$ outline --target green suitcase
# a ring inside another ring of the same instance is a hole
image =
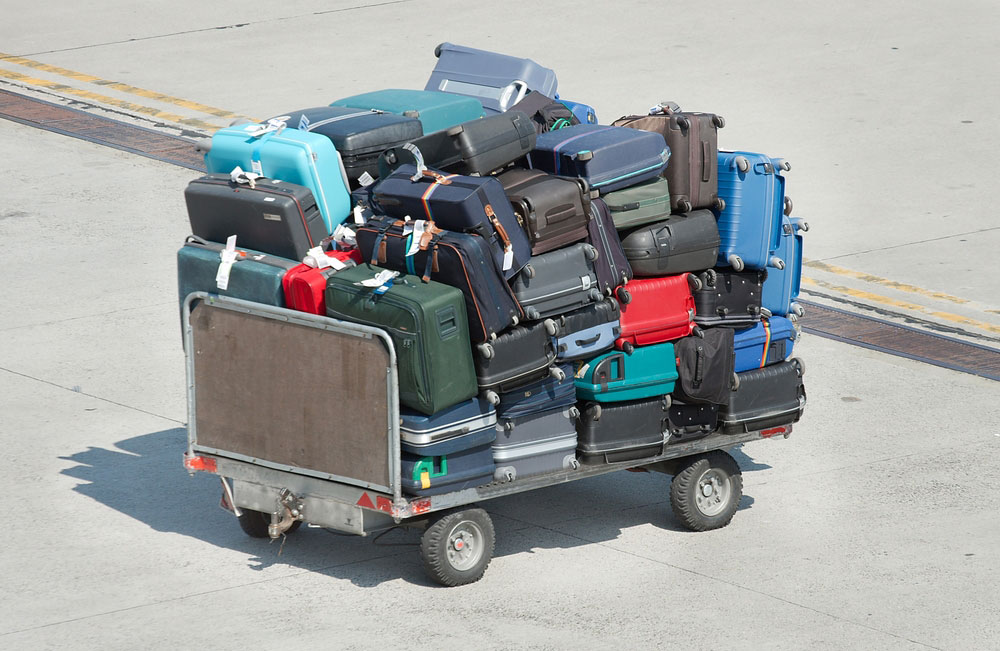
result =
[[[396,348],[400,404],[430,415],[475,396],[478,389],[471,351],[464,296],[460,290],[434,281],[424,282],[416,275],[398,275],[384,293],[377,293],[377,288],[364,286],[359,283],[373,278],[384,269],[366,264],[340,271],[328,279],[325,293],[327,316],[381,328],[389,334]]]
[[[672,392],[678,377],[673,343],[667,342],[653,345],[636,346],[631,354],[615,351],[603,354],[582,365],[575,374],[576,398],[601,402],[612,402],[662,396]]]
[[[669,186],[666,179],[660,177],[620,190],[608,193],[602,197],[610,210],[616,230],[626,230],[668,218],[671,212]]]

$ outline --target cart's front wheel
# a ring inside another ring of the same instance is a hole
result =
[[[675,516],[686,528],[696,531],[705,531],[724,527],[730,522],[736,511],[742,496],[742,481],[741,472],[735,460],[727,453],[720,451],[713,451],[693,458],[673,478],[670,491],[671,506]]]
[[[495,542],[495,532],[491,519],[483,509],[471,508],[444,513],[431,520],[421,539],[421,555],[427,572],[434,581],[444,586],[456,586],[475,582],[481,578],[492,558]]]
[[[241,528],[248,536],[256,538],[269,538],[268,528],[271,522],[271,514],[248,509],[241,509],[241,514],[238,519]],[[295,531],[300,527],[302,522],[296,519],[285,533],[291,533]]]

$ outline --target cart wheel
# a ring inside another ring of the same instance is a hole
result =
[[[492,557],[495,544],[495,532],[490,516],[481,508],[471,508],[458,511],[445,512],[432,519],[421,539],[421,555],[426,570],[431,579],[444,586],[455,586],[473,583],[482,577]]]
[[[737,509],[742,493],[742,479],[739,467],[730,455],[721,451],[713,451],[692,458],[687,466],[677,473],[672,480],[670,491],[670,500],[674,515],[687,528],[694,531],[705,531],[724,527],[730,522]]]
[[[750,164],[747,158],[743,156],[736,156],[734,159],[737,169],[742,173],[746,173],[750,168]]]
[[[247,509],[241,509],[242,514],[238,518],[240,526],[247,535],[254,538],[269,538],[268,527],[271,522],[271,514]],[[291,533],[297,530],[301,525],[301,520],[296,520],[285,533]]]

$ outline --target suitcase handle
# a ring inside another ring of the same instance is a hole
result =
[[[574,343],[578,346],[586,346],[591,345],[595,343],[600,339],[601,336],[600,333],[591,338],[585,339],[577,339]]]
[[[512,243],[505,229],[497,217],[490,204],[486,204],[484,208],[486,215],[492,224],[499,237],[501,238],[505,250],[512,249]]]
[[[499,100],[499,107],[501,112],[505,112],[509,107],[519,102],[524,98],[528,91],[526,82],[519,80],[514,80],[505,88]],[[517,94],[512,100],[511,95],[513,95],[516,89]]]

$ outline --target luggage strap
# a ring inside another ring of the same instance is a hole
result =
[[[763,352],[760,367],[763,368],[766,364],[772,336],[770,325],[768,319],[764,318],[762,321],[765,332],[765,339]]]
[[[485,213],[503,243],[505,253],[503,263],[503,271],[509,270],[513,264],[513,258],[512,243],[505,229],[497,217],[490,204],[485,204],[484,209]]]

